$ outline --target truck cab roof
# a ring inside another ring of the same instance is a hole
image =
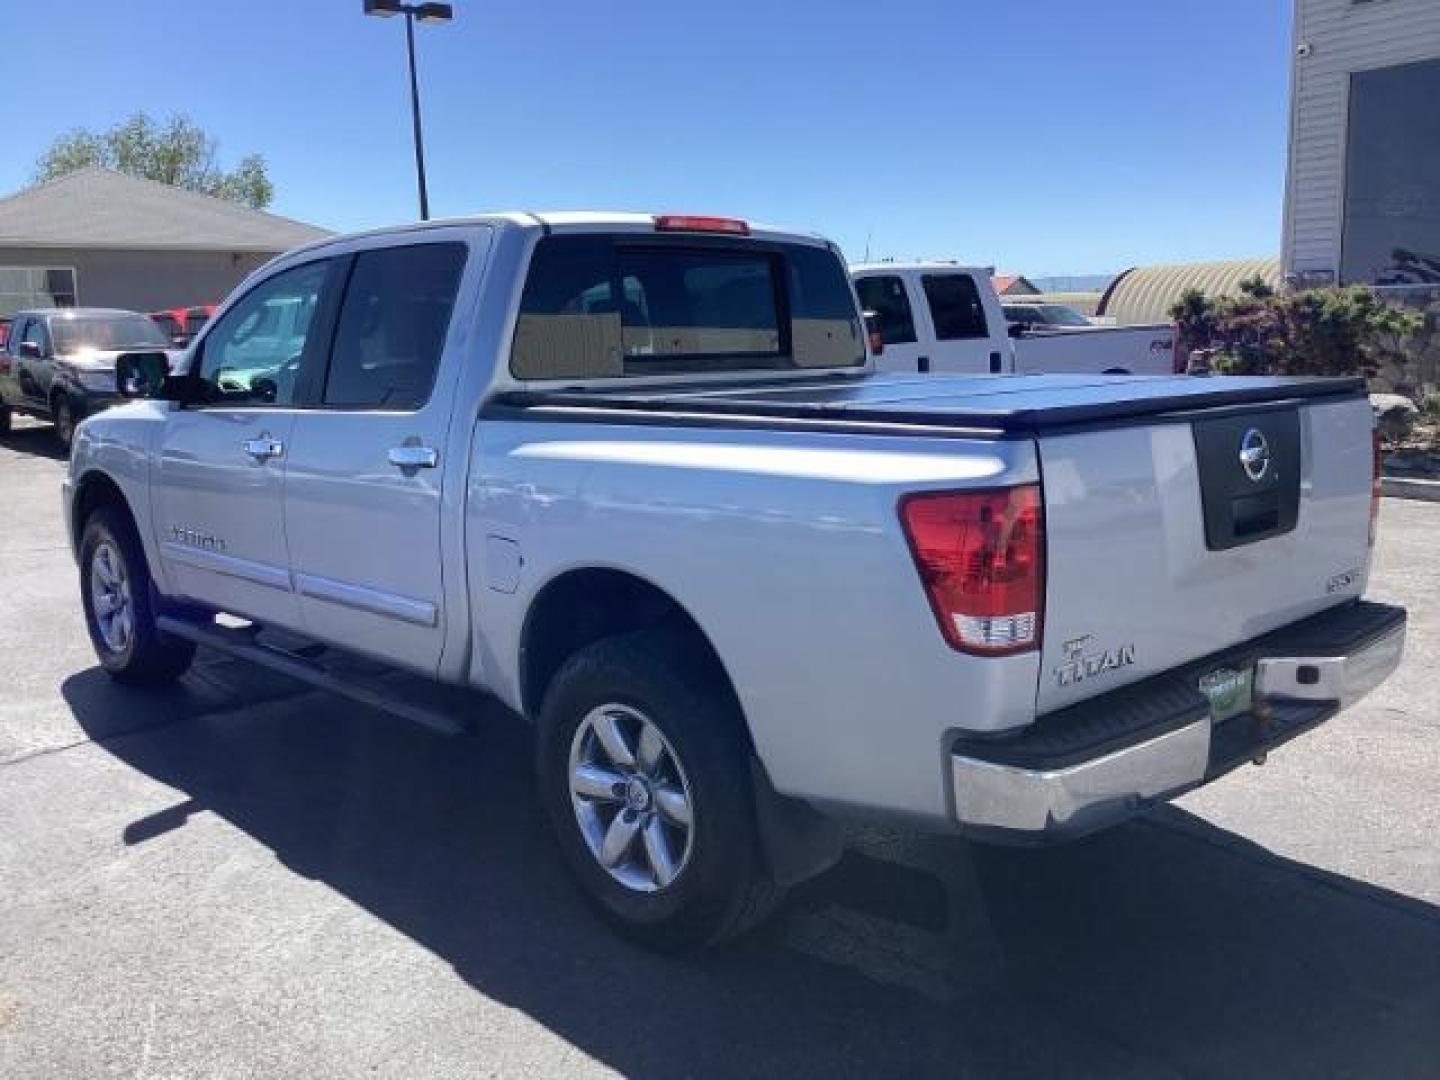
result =
[[[430,220],[383,227],[325,238],[287,252],[279,258],[289,259],[300,253],[311,253],[349,244],[357,240],[395,236],[448,228],[481,226],[504,230],[533,231],[546,234],[577,232],[659,232],[661,220],[668,217],[700,217],[695,215],[594,210],[553,210],[531,211],[513,210]],[[738,218],[713,218],[744,224],[744,233],[735,234],[754,239],[808,244],[825,247],[832,247],[828,240],[813,232],[795,231]],[[699,236],[727,234],[717,231],[696,229],[675,231]]]
[[[908,260],[903,261],[855,264],[850,268],[853,274],[871,274],[901,271],[928,271],[975,274],[983,275],[988,279],[992,270],[988,267],[969,265],[947,260]]]

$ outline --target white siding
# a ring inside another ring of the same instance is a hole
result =
[[[1354,72],[1440,58],[1440,0],[1296,0],[1292,79],[1290,149],[1282,259],[1287,272],[1327,271],[1339,275],[1349,75]]]

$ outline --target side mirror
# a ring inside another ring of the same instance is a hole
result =
[[[39,344],[31,341],[22,341],[19,345],[18,354],[21,358],[41,360],[43,357]]]
[[[165,352],[137,352],[121,354],[116,361],[116,389],[120,396],[127,399],[140,398],[163,399],[167,397],[167,379],[169,375],[169,359]]]
[[[870,353],[875,356],[881,356],[884,351],[884,336],[878,313],[866,310],[863,314],[867,338],[867,342]]]

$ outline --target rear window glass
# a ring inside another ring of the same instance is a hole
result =
[[[937,339],[950,340],[988,337],[987,328],[981,299],[973,279],[967,274],[924,275],[923,286],[931,311]]]
[[[532,258],[512,347],[511,372],[524,379],[592,378],[754,369],[827,368],[863,364],[863,343],[845,273],[838,259],[826,249],[781,245],[693,241],[679,243],[639,238],[634,242],[609,236],[560,236],[541,239]]]

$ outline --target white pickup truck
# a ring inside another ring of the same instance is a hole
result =
[[[470,712],[400,693],[390,668],[493,694],[537,727],[537,783],[565,865],[601,915],[639,940],[670,949],[712,942],[754,923],[785,889],[837,857],[840,818],[892,819],[995,841],[1042,842],[1095,830],[1224,773],[1324,721],[1387,677],[1402,655],[1405,611],[1364,600],[1376,511],[1371,413],[1360,380],[898,376],[876,374],[841,256],[828,242],[725,218],[511,213],[329,239],[280,257],[247,279],[197,338],[176,375],[155,352],[122,356],[116,378],[129,401],[80,425],[63,494],[87,625],[102,667],[124,683],[178,678],[201,643],[455,734],[469,729]]]
[[[1184,372],[1183,362],[1177,363],[1177,336],[1173,325],[1052,327],[1010,324],[987,270],[945,262],[859,264],[851,270],[863,309],[874,313],[885,344],[876,366],[882,371],[926,373],[1163,375]]]

